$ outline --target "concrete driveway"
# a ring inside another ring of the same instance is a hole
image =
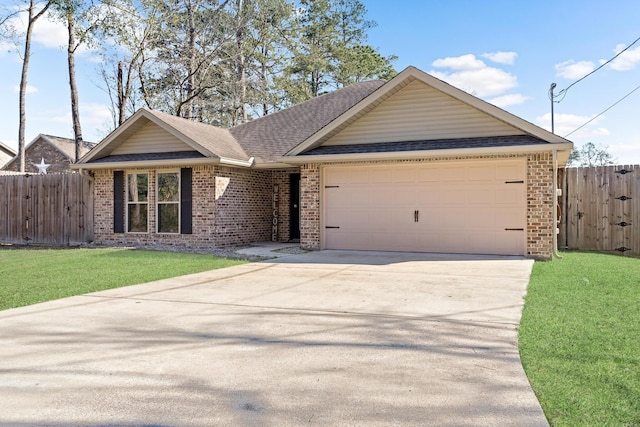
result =
[[[76,297],[0,312],[0,425],[164,426],[413,425],[547,426],[547,422],[523,372],[518,355],[517,330],[532,261],[519,258],[323,251],[234,267]]]

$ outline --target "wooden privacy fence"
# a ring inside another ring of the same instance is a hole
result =
[[[582,168],[567,168],[564,172],[564,185],[561,200],[561,219],[559,241],[559,246],[571,249],[606,251],[615,251],[627,255],[640,256],[640,164],[619,166],[588,167]]]
[[[0,176],[0,243],[21,244],[36,244],[69,245],[93,240],[93,184],[88,178],[77,174],[27,175],[16,175]]]

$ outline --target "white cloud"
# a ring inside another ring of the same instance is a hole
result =
[[[499,51],[497,52],[487,53],[480,55],[483,57],[488,59],[493,62],[508,65],[513,65],[518,54],[515,52],[507,52]]]
[[[521,94],[507,94],[490,99],[487,101],[498,107],[503,108],[510,106],[522,104],[527,101],[531,97],[527,97]]]
[[[554,122],[555,132],[557,135],[564,136],[583,125],[595,116],[586,116],[571,114],[554,114]],[[606,127],[596,126],[606,118],[604,116],[600,116],[579,130],[568,137],[570,140],[587,137],[607,136],[611,133]],[[551,113],[547,113],[536,118],[536,122],[547,130],[551,130]]]
[[[595,66],[593,62],[589,61],[581,61],[577,62],[573,60],[569,60],[555,65],[555,67],[557,76],[568,79],[577,79],[583,77],[594,70]]]
[[[639,62],[640,64],[640,47],[636,47],[638,48],[628,50],[623,53],[608,65],[614,70],[619,71],[626,71],[634,69]],[[615,54],[620,53],[626,46],[623,44],[618,44],[614,50]],[[607,61],[605,60],[600,60],[601,64]]]
[[[436,77],[449,83],[478,97],[497,96],[517,86],[517,78],[511,74],[499,69],[490,67],[476,70],[469,70],[451,73],[433,71],[429,72]]]
[[[38,92],[38,88],[34,86],[30,85],[27,85],[26,89],[26,93],[28,94],[30,93],[34,93]],[[14,87],[14,92],[17,93],[18,93],[20,88],[18,87],[20,86],[16,85]]]
[[[66,47],[68,43],[68,32],[67,28],[63,22],[54,19],[48,11],[45,15],[40,18],[33,27],[32,41],[47,48],[61,49]],[[27,12],[22,12],[17,16],[10,20],[9,24],[19,33],[25,33],[27,26]],[[81,55],[91,51],[86,45],[82,45],[76,50],[76,54]]]
[[[482,60],[478,59],[472,54],[468,54],[457,57],[449,57],[435,60],[432,64],[436,68],[450,68],[454,72],[438,71],[433,70],[429,72],[436,77],[472,94],[479,97],[498,96],[518,85],[516,77],[509,73],[497,68],[487,66]]]
[[[431,64],[435,67],[440,68],[449,68],[455,70],[476,70],[486,68],[486,64],[481,60],[477,59],[474,54],[469,54],[456,57],[448,57],[436,60]]]

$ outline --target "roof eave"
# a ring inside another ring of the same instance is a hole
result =
[[[335,154],[315,155],[289,156],[280,157],[277,161],[293,165],[297,165],[309,163],[344,162],[376,161],[389,160],[411,160],[442,157],[476,156],[518,154],[549,152],[557,151],[559,164],[563,166],[567,161],[570,153],[573,148],[573,143],[553,143],[515,146],[497,147],[488,147],[430,150],[369,153]]]
[[[220,158],[214,158],[206,157],[208,158],[186,159],[154,160],[124,161],[91,163],[76,163],[69,166],[73,170],[91,170],[114,169],[154,168],[199,165],[210,165],[223,164]]]

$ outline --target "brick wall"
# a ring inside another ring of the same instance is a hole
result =
[[[258,170],[227,167],[215,167],[215,226],[216,244],[219,246],[252,243],[251,242],[271,240],[272,210],[273,191],[272,182],[272,172],[268,170]]]
[[[51,164],[46,173],[53,173],[68,172],[71,161],[59,150],[39,137],[26,151],[25,162],[25,172],[37,174],[40,170],[33,164],[40,164],[43,158],[46,164]],[[19,171],[20,162],[16,158],[3,168],[9,171]]]
[[[306,164],[301,167],[301,181],[300,185],[301,199],[301,247],[308,250],[320,250],[320,219],[321,213],[320,208],[320,165],[316,164]]]
[[[124,245],[148,245],[157,244],[177,246],[208,247],[215,246],[214,221],[214,184],[213,174],[215,169],[211,166],[197,166],[192,168],[193,173],[192,178],[192,234],[156,234],[156,199],[155,186],[157,173],[165,171],[176,171],[176,168],[166,169],[130,169],[125,172],[143,172],[149,174],[148,213],[148,233],[113,233],[113,170],[98,170],[94,172],[95,186],[94,234],[96,243]]]
[[[552,239],[555,232],[553,217],[553,161],[551,153],[530,154],[527,159],[527,223],[527,255],[532,258],[541,259],[550,259],[553,251],[553,243]]]
[[[552,178],[553,170],[551,153],[527,154],[527,247],[526,252],[529,257],[539,259],[550,259],[552,255],[552,239],[554,230],[553,223]],[[306,249],[320,249],[320,240],[321,236],[320,221],[321,208],[320,203],[320,167],[331,163],[321,165],[317,164],[306,164],[301,169],[301,189],[302,209],[301,232],[301,246]],[[504,156],[484,156],[468,157],[462,156],[405,161],[383,161],[350,163],[354,165],[383,164],[395,164],[455,160],[485,160],[507,158],[522,158],[526,155],[503,155]]]

